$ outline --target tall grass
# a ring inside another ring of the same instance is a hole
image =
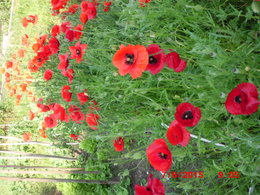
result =
[[[202,112],[202,119],[196,127],[189,129],[191,133],[226,145],[234,149],[229,150],[203,142],[198,139],[192,139],[186,148],[171,146],[174,164],[171,171],[204,171],[205,179],[177,179],[163,180],[167,185],[167,191],[171,194],[248,194],[256,194],[260,192],[257,186],[259,182],[259,112],[246,116],[232,116],[226,110],[224,104],[228,93],[238,84],[249,81],[259,87],[259,30],[258,15],[254,14],[250,6],[251,2],[218,0],[214,1],[169,0],[159,1],[154,0],[145,7],[139,7],[136,1],[125,1],[114,0],[110,10],[107,14],[99,7],[97,18],[88,22],[84,29],[84,35],[80,41],[89,45],[83,63],[77,64],[74,60],[70,61],[76,73],[71,87],[74,95],[71,103],[65,103],[61,98],[60,91],[63,85],[68,84],[67,78],[63,77],[57,69],[58,57],[53,55],[51,59],[37,75],[37,80],[34,86],[38,96],[43,97],[46,103],[58,102],[67,107],[71,104],[80,106],[75,94],[87,89],[90,97],[96,100],[101,108],[97,113],[101,115],[101,123],[97,131],[90,130],[86,123],[78,126],[74,123],[62,124],[47,131],[50,139],[57,139],[56,134],[62,134],[67,139],[70,133],[83,133],[86,140],[97,142],[96,153],[103,153],[109,159],[118,159],[107,164],[125,163],[127,160],[134,161],[143,159],[146,164],[145,149],[154,139],[165,138],[166,129],[160,123],[170,124],[174,117],[175,109],[179,103],[189,102],[200,108]],[[113,55],[121,44],[139,44],[147,46],[153,43],[158,44],[167,52],[172,49],[180,53],[181,57],[187,61],[187,67],[182,73],[176,73],[166,67],[158,75],[152,75],[148,72],[144,72],[140,78],[134,80],[128,75],[123,77],[119,75],[111,60]],[[50,4],[41,2],[33,4],[25,0],[20,0],[14,31],[35,35],[48,32],[52,24],[59,22],[57,18],[50,17]],[[29,14],[36,14],[40,16],[39,24],[21,31],[20,19]],[[112,140],[119,136],[124,136],[126,148],[123,153],[114,152]],[[75,42],[70,43],[60,35],[61,48],[59,53],[64,55]],[[85,168],[90,169],[97,164],[106,169],[101,160],[95,161],[97,157],[94,151]],[[228,173],[232,171],[239,171],[240,178],[218,178],[218,172]],[[42,78],[43,71],[50,68],[54,71],[54,78],[48,82],[44,82]],[[75,26],[79,23],[79,12],[66,18]],[[127,192],[120,190],[122,194],[133,194],[133,190],[129,186]],[[141,155],[134,155],[133,149],[137,149]],[[87,112],[88,108],[84,105],[82,111]],[[158,173],[157,178],[162,176]],[[121,172],[126,171],[122,168]]]

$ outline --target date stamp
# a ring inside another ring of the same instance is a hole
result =
[[[201,172],[163,172],[162,177],[163,178],[167,177],[168,178],[203,178],[204,176],[204,175],[203,171],[199,171]]]
[[[193,172],[176,172],[172,171],[174,172],[162,172],[162,178],[204,178],[205,175],[203,171]],[[229,172],[218,172],[216,176],[219,178],[238,178],[240,177],[240,173],[237,171],[233,171]]]

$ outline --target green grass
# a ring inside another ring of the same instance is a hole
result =
[[[224,104],[228,93],[239,83],[250,82],[260,87],[259,72],[259,15],[252,12],[251,1],[233,1],[217,0],[213,2],[204,0],[200,1],[183,0],[175,1],[170,0],[158,1],[154,0],[144,8],[138,7],[136,0],[124,1],[114,0],[109,12],[105,13],[99,8],[97,18],[88,22],[84,29],[84,35],[80,41],[89,45],[83,60],[79,65],[73,60],[69,60],[76,73],[71,87],[74,95],[72,102],[66,104],[61,98],[60,91],[63,85],[68,84],[67,79],[60,75],[57,69],[58,57],[54,55],[40,72],[36,73],[37,81],[34,85],[35,91],[49,103],[57,102],[67,107],[71,104],[80,106],[75,94],[87,89],[90,97],[98,101],[100,105],[101,124],[98,131],[90,130],[86,123],[79,125],[74,123],[62,124],[47,131],[51,140],[57,140],[56,134],[62,133],[67,140],[70,133],[84,133],[86,142],[95,140],[99,145],[95,147],[91,144],[81,147],[91,154],[86,164],[86,170],[97,166],[102,168],[107,175],[99,176],[103,179],[111,177],[111,166],[120,163],[127,165],[127,161],[134,161],[143,159],[145,163],[149,164],[145,156],[145,149],[154,139],[165,138],[166,129],[160,123],[170,124],[174,117],[175,109],[179,103],[189,102],[200,108],[202,112],[202,119],[198,125],[188,129],[191,133],[226,145],[237,150],[229,151],[217,146],[192,139],[186,148],[170,146],[174,161],[171,171],[203,171],[206,179],[172,179],[165,181],[169,194],[247,194],[250,187],[256,188],[252,194],[258,194],[260,190],[257,186],[259,182],[259,112],[246,116],[232,116],[226,110]],[[187,61],[187,68],[181,73],[176,73],[166,67],[158,75],[152,75],[145,71],[140,78],[133,80],[129,75],[121,77],[112,63],[112,57],[121,44],[138,44],[147,46],[153,43],[158,44],[166,51],[172,49],[180,53],[181,57]],[[26,32],[32,36],[48,32],[51,26],[59,21],[57,17],[50,16],[50,4],[45,2],[31,5],[27,0],[20,0],[21,9],[17,11],[16,25],[14,27],[17,37]],[[134,193],[127,183],[127,173],[122,179],[121,186],[115,186],[111,192],[106,187],[94,186],[93,191],[111,194],[113,190],[120,194]],[[21,30],[20,19],[26,15],[39,13],[40,22],[36,26]],[[67,194],[77,194],[85,189],[84,185],[76,184],[71,185],[65,184],[60,187]],[[114,151],[112,141],[118,136],[124,136],[126,148],[122,154]],[[216,176],[220,172],[240,171],[240,178],[226,178],[220,179]],[[49,68],[54,70],[54,78],[48,82],[43,82],[42,73]],[[75,42],[69,43],[60,36],[61,46],[60,54],[64,54]],[[79,12],[66,18],[75,26],[79,23]],[[88,110],[87,104],[82,109],[85,114]],[[44,116],[40,116],[36,123],[42,120]],[[152,133],[148,136],[144,133],[148,131]],[[101,158],[103,154],[106,158],[106,162]],[[18,40],[14,34],[14,43]],[[125,169],[118,170],[123,173]]]

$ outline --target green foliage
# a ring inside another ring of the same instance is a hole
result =
[[[129,186],[136,184],[145,184],[144,180],[137,183],[132,183],[130,177],[133,170],[128,171],[127,162],[138,160],[146,161],[145,149],[154,139],[165,138],[166,129],[160,123],[170,124],[174,117],[174,113],[178,103],[189,102],[202,109],[202,118],[198,126],[188,129],[192,134],[212,140],[216,143],[223,143],[232,149],[227,149],[192,138],[188,146],[184,148],[177,146],[170,146],[174,163],[170,171],[204,171],[205,179],[171,179],[165,183],[170,194],[247,194],[250,189],[254,189],[253,193],[259,193],[257,186],[259,182],[259,112],[246,116],[236,116],[228,114],[224,105],[228,93],[238,84],[244,82],[251,82],[260,87],[258,65],[260,61],[259,54],[259,16],[251,9],[251,1],[228,1],[224,0],[208,1],[175,0],[153,1],[145,7],[139,7],[137,1],[114,0],[109,12],[105,13],[99,8],[97,18],[88,22],[84,29],[84,34],[80,41],[89,45],[83,60],[79,65],[73,60],[69,60],[76,73],[71,85],[73,94],[72,101],[68,103],[63,101],[60,94],[61,86],[69,84],[67,80],[56,68],[59,61],[58,56],[53,56],[35,76],[37,80],[34,85],[37,95],[44,98],[44,103],[49,104],[57,102],[68,108],[70,104],[80,106],[85,114],[89,112],[88,103],[82,106],[78,101],[75,94],[87,89],[91,100],[97,100],[101,111],[94,111],[101,116],[99,129],[95,131],[89,128],[85,121],[80,125],[73,122],[61,124],[54,128],[48,130],[50,141],[68,140],[70,133],[81,134],[83,138],[79,147],[88,154],[87,162],[81,162],[87,170],[99,170],[102,174],[80,176],[72,174],[71,178],[109,180],[114,176],[120,177],[120,184],[111,186],[83,184],[58,184],[58,188],[66,195],[87,194],[129,194],[134,191]],[[176,73],[167,67],[155,76],[145,71],[140,78],[133,80],[129,75],[119,76],[118,71],[112,64],[111,59],[121,44],[138,44],[147,46],[153,43],[157,44],[168,53],[170,48],[178,52],[187,63],[187,67],[182,73]],[[28,32],[32,38],[38,33],[42,35],[49,30],[52,24],[56,24],[58,19],[50,18],[50,5],[46,3],[31,6],[29,1],[23,0],[23,8],[17,12],[16,25],[14,30],[23,34]],[[41,10],[40,17],[41,26],[29,26],[27,30],[20,31],[20,19],[34,10]],[[125,140],[125,150],[119,153],[114,151],[112,141],[121,135]],[[68,47],[75,45],[76,41],[70,43],[60,34],[60,54],[64,54],[68,51]],[[227,173],[238,170],[241,176],[237,178],[218,178],[218,171]],[[54,71],[54,78],[47,82],[43,82],[42,73],[49,68]],[[74,15],[66,17],[75,27],[79,22],[79,11]],[[32,123],[25,125],[26,121],[18,125],[13,133],[17,135],[19,129],[34,128]],[[118,175],[112,175],[116,172],[112,166],[117,166],[121,164],[125,165]],[[36,120],[41,122],[46,115],[42,115]],[[12,42],[20,41],[15,34]],[[27,61],[33,56],[29,56],[23,61]]]
[[[85,166],[85,171],[100,171],[100,174],[73,175],[70,177],[74,179],[97,180],[107,181],[114,180],[119,180],[117,179],[113,179],[113,175],[111,171],[110,163],[107,163],[107,151],[102,148],[93,148],[91,144],[97,146],[96,141],[92,141],[95,139],[85,139],[80,144],[80,148],[90,153],[86,162],[82,161],[82,166]],[[75,183],[71,184],[57,184],[58,189],[64,193],[64,194],[73,195],[81,194],[86,195],[91,195],[100,194],[104,195],[117,194],[125,195],[128,194],[130,181],[127,177],[129,173],[127,175],[126,170],[123,175],[120,176],[120,184],[110,185],[86,184]]]
[[[3,124],[11,115],[12,117],[13,107],[13,106],[10,100],[6,99],[2,99],[4,100],[0,101],[0,124]]]
[[[1,0],[0,3],[0,24],[4,23],[9,20],[10,13],[11,1],[12,0]]]
[[[96,152],[97,146],[98,143],[96,139],[93,139],[89,138],[91,139],[86,139],[82,141],[81,140],[80,147],[80,148],[84,150],[88,153],[91,153],[92,154]]]

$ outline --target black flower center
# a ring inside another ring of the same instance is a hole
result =
[[[148,187],[146,187],[147,192],[148,191],[153,191]]]
[[[39,58],[38,57],[37,62],[41,62],[42,60],[43,59]]]
[[[167,159],[167,155],[163,153],[160,152],[159,155],[160,158],[163,159]]]
[[[76,54],[79,55],[81,54],[81,51],[78,49],[76,49]]]
[[[127,54],[125,55],[126,61],[125,63],[128,65],[132,65],[134,62],[134,55],[132,54]]]
[[[156,64],[157,63],[157,59],[153,56],[150,56],[149,59],[149,64]]]
[[[235,98],[235,102],[240,104],[242,101],[242,100],[240,96],[236,96]]]
[[[188,111],[184,113],[182,117],[184,120],[191,119],[193,118],[192,112],[190,111]]]

